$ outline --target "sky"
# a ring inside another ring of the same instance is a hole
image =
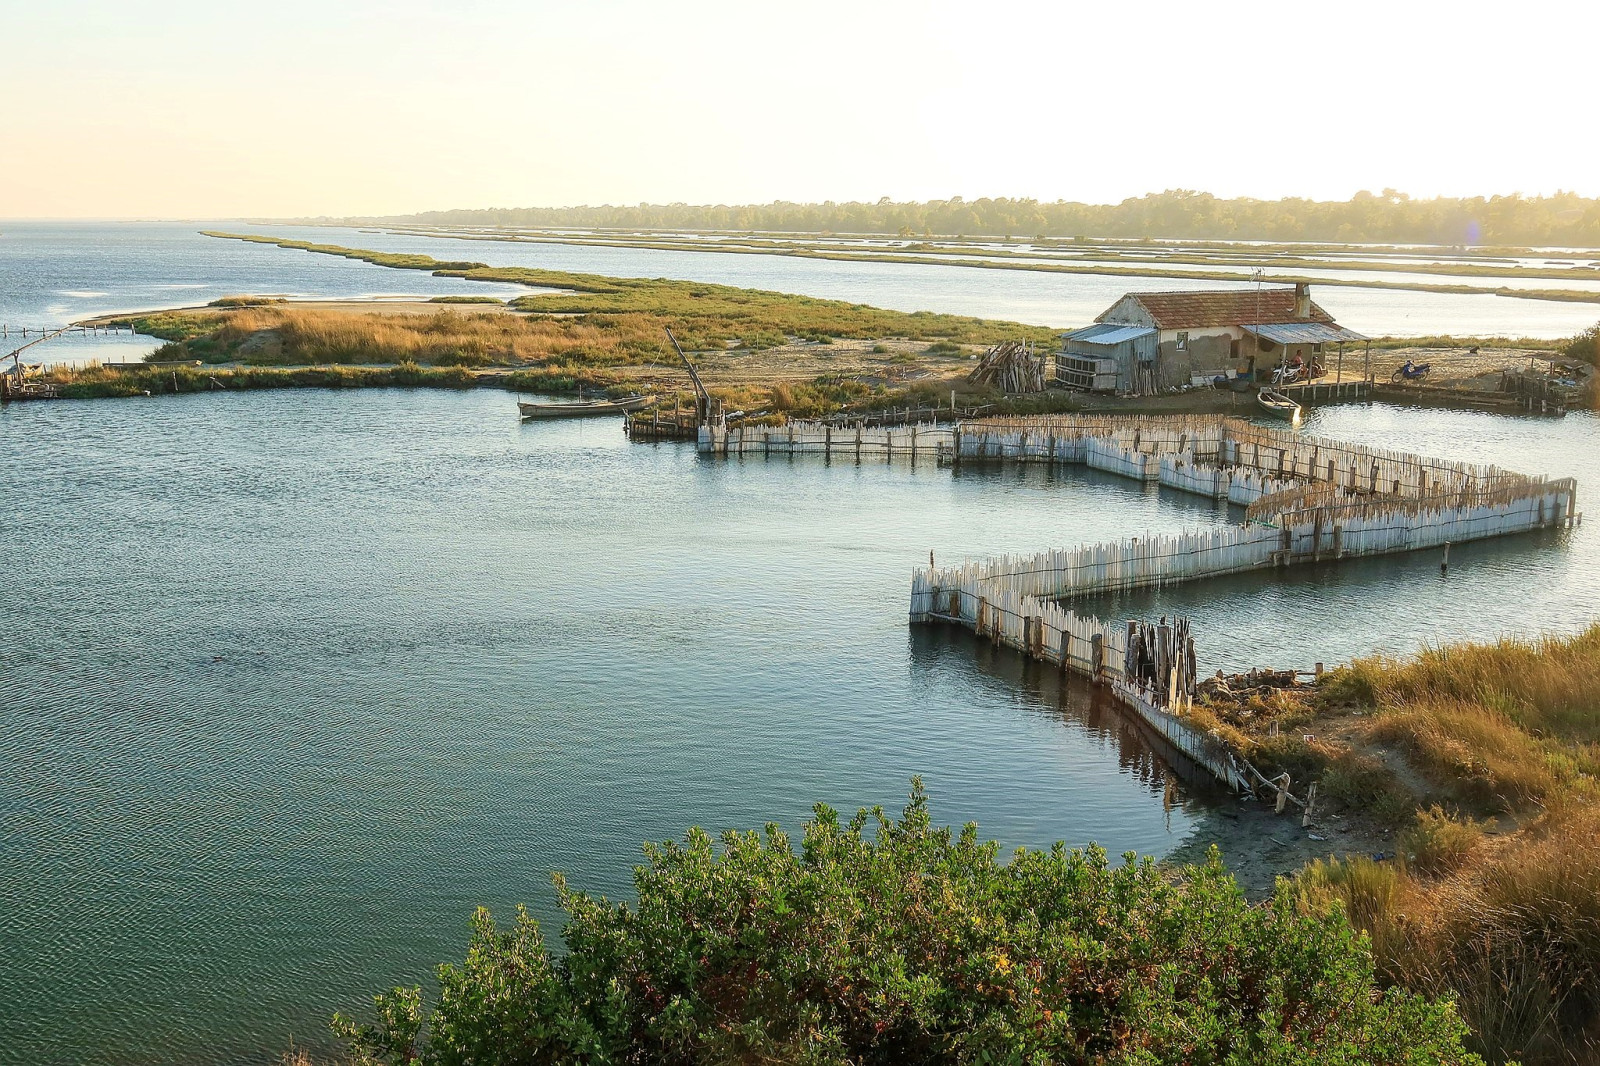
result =
[[[1415,196],[1571,192],[1600,196],[1600,140],[1594,133],[1600,3],[1532,1],[1492,5],[1386,2],[1007,2],[960,3],[569,0],[562,4],[497,0],[280,0],[267,4],[123,0],[0,0],[0,217],[189,218],[384,215],[436,209],[655,202],[728,203],[1008,196],[1109,202],[1175,187],[1229,196],[1347,198],[1359,189],[1395,188]]]

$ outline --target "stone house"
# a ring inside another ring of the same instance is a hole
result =
[[[1307,283],[1292,286],[1254,289],[1128,293],[1097,317],[1095,324],[1063,335],[1063,347],[1057,358],[1057,381],[1065,387],[1143,395],[1184,385],[1208,383],[1218,376],[1270,380],[1272,368],[1299,359],[1305,363],[1326,362],[1330,347],[1366,338],[1337,324],[1331,315],[1311,301]]]

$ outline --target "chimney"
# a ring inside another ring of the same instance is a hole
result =
[[[1294,285],[1294,303],[1293,316],[1299,320],[1308,320],[1311,316],[1311,303],[1309,293],[1309,283],[1299,282]]]

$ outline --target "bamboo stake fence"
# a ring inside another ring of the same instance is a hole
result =
[[[970,420],[955,427],[950,447],[955,461],[1013,461],[1076,464],[1247,506],[1244,524],[917,569],[912,576],[910,620],[958,623],[1040,660],[1111,685],[1116,696],[1166,739],[1232,787],[1252,791],[1258,784],[1303,807],[1284,778],[1269,781],[1218,739],[1194,728],[1184,719],[1194,695],[1194,651],[1186,620],[1119,627],[1071,611],[1063,604],[1075,597],[1304,563],[1392,553],[1575,523],[1576,483],[1571,479],[1547,480],[1490,466],[1460,463],[1296,434],[1225,418],[1082,416]]]
[[[776,426],[754,425],[729,426],[719,421],[701,426],[699,433],[699,451],[716,455],[739,455],[846,454],[858,457],[869,455],[938,455],[951,449],[956,431],[952,424],[929,422],[895,425],[872,426],[863,424],[841,425],[818,421],[795,421]]]

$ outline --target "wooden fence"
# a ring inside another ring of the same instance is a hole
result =
[[[1289,796],[1287,781],[1267,782],[1236,753],[1183,718],[1193,696],[1194,652],[1185,623],[1113,626],[1065,607],[1071,598],[1305,563],[1398,552],[1575,523],[1576,483],[1571,479],[1547,480],[1489,466],[1460,463],[1316,438],[1228,419],[1053,416],[964,422],[954,429],[949,447],[956,461],[1014,461],[1077,464],[1247,506],[1244,524],[980,560],[942,568],[917,568],[911,577],[910,620],[952,622],[1037,659],[1111,685],[1118,699],[1185,754],[1237,789],[1265,783],[1279,792],[1279,808]],[[1154,632],[1162,633],[1164,651],[1153,659],[1141,657]],[[1170,633],[1186,635],[1174,645]]]
[[[778,426],[748,425],[729,426],[717,421],[699,428],[699,451],[716,455],[785,455],[804,454],[849,455],[859,459],[873,456],[920,455],[936,456],[951,449],[955,431],[953,424],[928,422],[905,425],[837,425],[832,423],[797,421]]]

